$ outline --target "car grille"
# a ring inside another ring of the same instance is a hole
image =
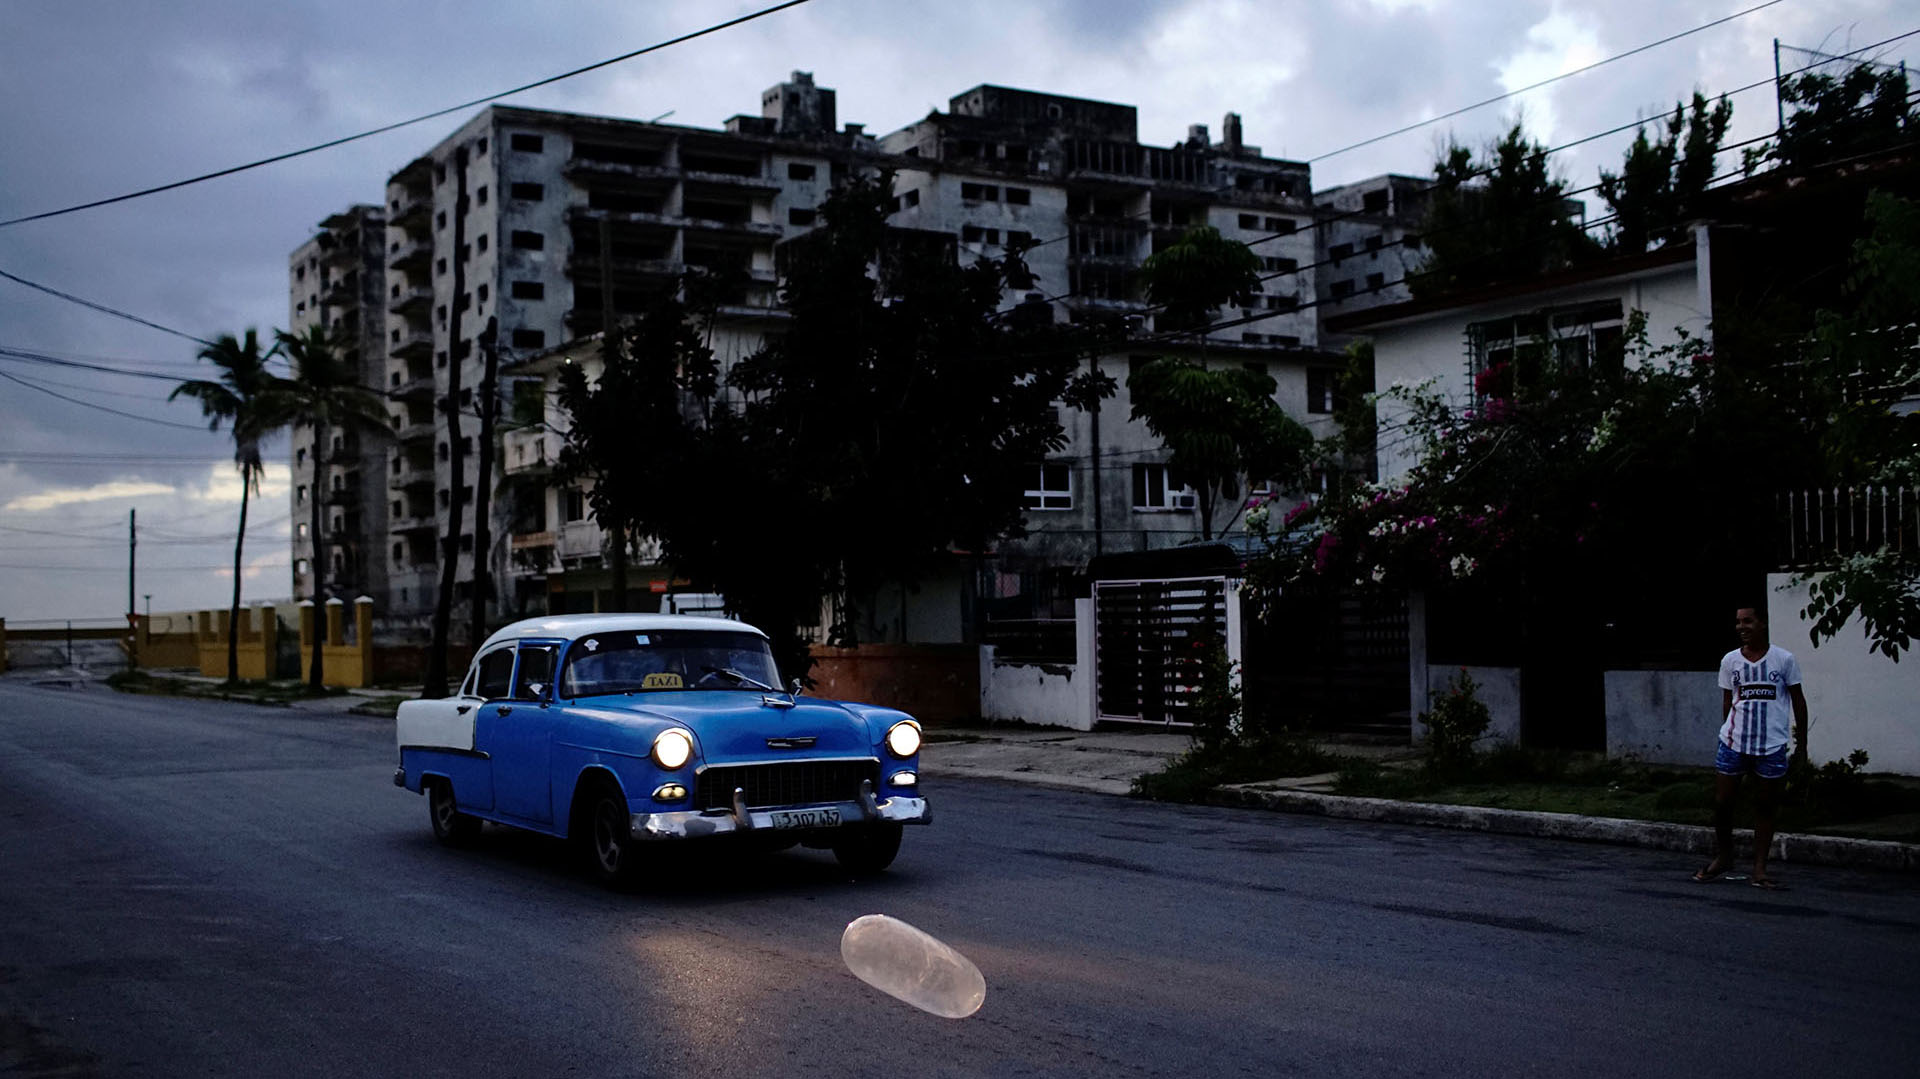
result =
[[[855,800],[862,780],[872,780],[878,786],[878,763],[870,759],[852,759],[711,767],[700,774],[695,782],[694,800],[696,809],[730,808],[735,788],[742,788],[747,806],[761,807]]]

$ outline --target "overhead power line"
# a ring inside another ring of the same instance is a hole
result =
[[[148,423],[198,432],[206,430],[202,425],[184,424],[124,411],[78,399],[29,381],[4,371],[0,371],[0,379],[5,379],[73,404]]]
[[[385,133],[536,89],[755,20],[807,2],[802,0],[785,1],[739,17],[565,72],[413,117],[314,145],[169,183],[62,208],[0,221],[0,228],[50,218],[135,199],[192,185],[310,154]]]
[[[107,305],[86,299],[18,276],[0,269],[0,276],[21,285],[94,310],[120,318],[209,347],[214,343],[197,336],[132,314]]]
[[[1767,1],[1695,27],[1516,89],[1307,159],[1310,164],[1419,129],[1507,99],[1593,70],[1616,61],[1633,56],[1776,5],[1784,0]]]

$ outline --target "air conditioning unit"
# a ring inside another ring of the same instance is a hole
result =
[[[1197,496],[1193,493],[1179,493],[1172,495],[1173,508],[1184,510],[1191,510],[1197,508]]]

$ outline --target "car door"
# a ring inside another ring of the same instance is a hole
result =
[[[554,821],[550,770],[553,711],[547,706],[558,645],[552,642],[520,642],[507,653],[514,658],[509,679],[483,684],[476,738],[492,759],[495,811],[531,822],[546,824]]]

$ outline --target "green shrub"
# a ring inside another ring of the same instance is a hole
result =
[[[1457,676],[1450,680],[1446,688],[1432,694],[1432,707],[1417,718],[1429,730],[1426,745],[1430,764],[1451,768],[1470,762],[1474,755],[1474,745],[1486,732],[1491,722],[1490,710],[1477,696],[1478,685],[1463,667]]]

